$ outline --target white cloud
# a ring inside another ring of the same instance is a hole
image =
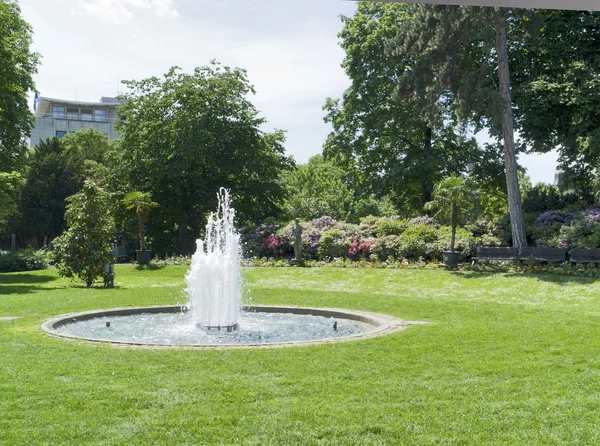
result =
[[[179,14],[174,4],[174,0],[79,0],[79,7],[72,12],[79,14],[90,15],[110,20],[117,24],[126,23],[134,17],[134,13],[140,10],[150,10],[156,15],[162,17],[177,17]]]

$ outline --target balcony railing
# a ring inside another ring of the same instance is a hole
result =
[[[70,113],[51,113],[36,117],[43,118],[48,118],[68,120],[79,121],[96,122],[115,123],[118,119],[98,116],[87,115],[83,115]]]

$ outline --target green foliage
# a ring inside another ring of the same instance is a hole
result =
[[[249,99],[254,90],[243,69],[224,67],[214,61],[208,66],[196,68],[192,74],[183,73],[176,67],[171,68],[162,78],[153,77],[137,81],[124,81],[129,90],[122,98],[126,101],[119,108],[120,122],[116,125],[122,136],[118,146],[116,174],[132,190],[147,190],[160,206],[160,219],[154,219],[148,230],[159,245],[168,246],[174,236],[179,237],[179,253],[189,253],[195,248],[193,241],[201,232],[206,220],[206,215],[216,207],[216,193],[221,186],[230,189],[238,219],[241,223],[256,221],[279,214],[283,191],[280,179],[281,172],[293,166],[292,160],[284,154],[284,132],[265,133],[259,129],[265,122]]]
[[[427,261],[441,261],[442,253],[450,249],[452,234],[451,228],[446,226],[438,227],[428,225],[410,224],[401,235],[385,235],[375,239],[371,245],[371,252],[376,255],[378,260],[385,261],[391,259],[406,259],[412,261],[422,260]],[[458,228],[455,238],[455,250],[465,258],[473,256],[479,241],[467,230]]]
[[[34,149],[28,161],[28,167],[25,174],[25,184],[21,190],[21,194],[19,206],[20,213],[18,233],[29,240],[34,239],[37,245],[41,246],[46,235],[51,241],[65,230],[64,216],[67,198],[80,190],[82,183],[80,179],[81,172],[77,169],[73,169],[73,165],[68,158],[59,139],[53,138],[39,143]]]
[[[458,218],[460,210],[475,200],[478,193],[476,186],[469,178],[459,177],[451,175],[438,182],[435,186],[431,202],[426,203],[425,208],[431,210],[436,210],[436,216],[445,215],[450,215],[452,235],[450,246],[450,250],[454,251],[455,234],[458,223]]]
[[[406,220],[394,219],[383,218],[381,219],[377,219],[374,228],[374,235],[378,237],[386,235],[400,235],[408,228],[409,224]]]
[[[14,254],[11,253],[5,254],[0,253],[0,273],[6,272],[29,271],[44,269],[48,267],[48,264],[46,260],[46,252],[43,250],[33,251],[35,250],[24,250],[26,251],[21,251]]]
[[[591,204],[589,200],[583,202],[577,194],[568,192],[562,193],[557,186],[542,183],[538,183],[524,196],[523,203],[523,211],[527,212],[540,214],[547,211],[564,209],[571,205],[575,205],[579,203],[583,204],[583,206]]]
[[[323,232],[319,240],[318,255],[320,259],[325,258],[346,257],[348,254],[349,245],[350,245],[345,231],[338,229],[331,229]]]
[[[61,236],[54,240],[53,245],[56,252],[57,268],[61,276],[71,278],[78,278],[86,283],[87,288],[104,274],[104,264],[111,261],[111,253],[110,244],[113,227],[113,222],[108,206],[108,198],[106,193],[93,182],[86,180],[81,191],[67,199],[68,203],[65,215],[68,228]]]
[[[108,153],[111,149],[111,143],[105,133],[92,128],[87,128],[65,135],[60,141],[65,153],[65,157],[74,173],[77,177],[77,182],[80,184],[94,172],[96,177],[103,177],[99,174],[97,165],[105,163]]]
[[[511,64],[515,117],[520,138],[524,145],[537,152],[545,152],[558,148],[560,165],[575,182],[589,179],[598,173],[597,168],[600,161],[600,111],[597,105],[600,101],[600,58],[598,54],[598,41],[600,37],[600,13],[596,11],[536,10],[542,24],[534,39],[519,42],[512,49]]]
[[[28,105],[28,93],[35,89],[33,77],[37,70],[40,55],[30,52],[30,46],[32,42],[32,30],[29,24],[21,18],[21,12],[17,2],[12,0],[0,0],[0,149],[0,172],[6,172],[12,170],[23,158],[27,150],[25,136],[29,136],[34,120]]]
[[[324,160],[321,155],[314,155],[306,165],[300,165],[294,170],[283,172],[282,181],[286,190],[287,196],[284,202],[283,206],[288,218],[299,218],[305,220],[310,220],[324,215],[328,215],[336,219],[344,219],[351,210],[354,198],[352,190],[344,180],[345,176],[344,172],[332,162]]]
[[[362,2],[353,17],[342,17],[344,27],[340,33],[340,44],[346,54],[343,66],[352,83],[340,99],[328,99],[324,107],[326,114],[325,120],[333,125],[333,131],[328,137],[324,147],[324,157],[335,160],[354,180],[354,186],[360,198],[374,194],[377,200],[387,196],[404,218],[419,215],[424,203],[430,200],[434,183],[447,174],[465,172],[467,162],[481,159],[483,163],[499,162],[499,152],[493,147],[488,154],[487,149],[478,147],[474,139],[467,137],[447,119],[425,119],[419,115],[419,105],[412,100],[396,101],[394,97],[396,81],[403,71],[386,52],[386,45],[411,19],[414,9],[412,5]]]
[[[138,191],[127,193],[121,201],[128,209],[135,209],[138,218],[139,226],[140,250],[145,251],[146,249],[145,224],[145,217],[150,209],[158,207],[158,203],[153,202],[151,198],[151,194],[149,193]]]
[[[15,171],[9,172],[0,172],[0,230],[6,225],[8,218],[17,214],[18,195],[20,188],[23,184],[23,180],[21,174]]]

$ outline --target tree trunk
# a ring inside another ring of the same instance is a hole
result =
[[[451,206],[451,240],[450,251],[454,253],[455,240],[456,230],[458,222],[458,208],[457,204],[453,202]]]
[[[145,227],[144,220],[144,212],[140,211],[138,214],[139,231],[140,237],[140,250],[142,251],[146,251]]]
[[[514,143],[512,104],[510,86],[510,79],[507,50],[506,45],[506,31],[505,27],[506,19],[503,10],[497,7],[495,20],[496,38],[496,46],[498,61],[498,67],[500,86],[500,91],[503,101],[503,132],[505,167],[509,210],[512,232],[512,237],[513,247],[519,248],[527,245],[522,212],[521,207],[521,200],[518,182],[518,174]]]
[[[425,131],[423,157],[425,158],[421,161],[425,164],[427,158],[431,157],[433,131],[431,127],[427,127]],[[432,200],[433,184],[427,180],[424,174],[422,185],[422,202],[426,203]]]

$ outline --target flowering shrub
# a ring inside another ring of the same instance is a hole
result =
[[[336,225],[337,221],[331,217],[327,216],[324,216],[319,218],[312,220],[312,225],[316,228],[322,229],[326,229],[334,227]]]
[[[357,260],[361,258],[370,258],[372,240],[361,239],[358,237],[354,237],[348,249],[347,253],[349,258],[353,260]]]
[[[357,225],[337,221],[327,215],[308,222],[301,222],[302,231],[302,251],[304,259],[329,259],[340,258],[353,260],[370,259],[393,262],[399,259],[434,261],[441,261],[443,252],[450,248],[451,231],[449,226],[440,226],[430,217],[420,217],[410,220],[385,217],[366,217]],[[273,224],[265,224],[243,231],[243,237],[246,257],[288,259],[293,258],[294,222],[281,227]],[[476,226],[477,232],[472,228],[458,228],[455,249],[465,258],[474,255],[476,246],[501,245],[500,240],[490,231],[491,223],[483,221]]]
[[[569,249],[574,248],[600,248],[600,209],[594,207],[579,212],[559,211],[550,211],[540,214],[533,224],[531,230],[530,235],[537,246],[556,247]]]
[[[574,215],[572,212],[561,210],[556,210],[554,211],[550,211],[544,212],[540,214],[534,223],[534,227],[548,227],[553,226],[557,224],[562,226],[570,223],[574,219]]]

